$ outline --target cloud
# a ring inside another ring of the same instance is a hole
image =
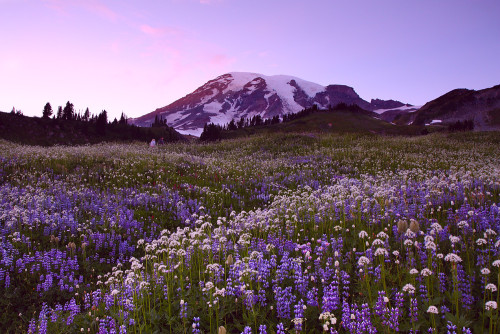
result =
[[[208,60],[209,64],[213,65],[214,66],[226,66],[232,64],[235,60],[235,58],[229,57],[223,54],[217,54],[210,56]]]
[[[165,35],[178,35],[182,33],[179,29],[168,27],[153,27],[147,24],[141,24],[139,28],[142,33],[155,37],[161,37]]]
[[[221,2],[223,1],[221,0],[199,0],[200,4],[202,4],[207,5],[216,3]]]
[[[57,12],[58,14],[63,15],[68,15],[67,10],[67,6],[68,8],[69,1],[57,0],[43,0],[44,5],[49,8]]]
[[[120,15],[101,2],[99,1],[93,0],[95,1],[84,1],[83,4],[88,10],[101,17],[110,21],[115,22],[120,18]]]
[[[83,8],[90,12],[107,20],[112,22],[116,22],[120,17],[120,15],[109,7],[105,5],[102,1],[98,0],[42,0],[46,7],[50,8],[57,12],[58,14],[66,16],[69,14],[68,11],[71,8]]]

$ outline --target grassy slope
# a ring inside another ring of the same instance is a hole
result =
[[[325,133],[337,133],[341,134],[348,133],[372,133],[390,135],[418,135],[424,130],[424,126],[418,126],[394,125],[359,113],[339,111],[333,112],[318,112],[289,122],[271,125],[252,127],[231,131],[224,132],[223,136],[226,138],[235,138],[247,136],[255,134],[265,134],[277,132],[283,132],[314,133],[318,132]]]

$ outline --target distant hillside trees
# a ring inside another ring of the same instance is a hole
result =
[[[155,119],[151,126],[154,127],[162,127],[167,125],[167,120],[162,117],[163,116],[158,117],[158,115],[155,115]]]
[[[48,117],[49,119],[51,115],[52,117],[53,112],[52,108],[49,102],[47,102],[44,107],[42,117],[47,119]]]
[[[72,120],[76,119],[74,109],[74,105],[70,102],[68,101],[62,112],[62,119],[67,120]]]
[[[90,112],[88,107],[87,107],[82,117],[82,120],[86,122],[89,121],[90,116]],[[122,114],[123,116],[123,113]]]
[[[104,110],[97,116],[96,125],[96,130],[99,135],[105,135],[106,133],[106,126],[108,122],[107,117],[107,112],[108,111]]]
[[[63,111],[62,106],[58,106],[56,117],[57,119],[61,119],[62,117],[62,115]]]
[[[472,131],[474,128],[474,124],[473,120],[468,120],[460,121],[461,120],[458,121],[448,125],[448,130],[449,132],[466,131]]]
[[[202,134],[200,136],[200,140],[203,141],[213,141],[221,139],[221,132],[223,131],[223,127],[219,125],[212,123],[206,123],[204,127]]]
[[[22,116],[23,114],[21,110],[16,110],[14,106],[12,110],[11,109],[11,114],[19,116]]]
[[[121,124],[126,124],[124,125],[128,124],[128,122],[127,118],[123,112],[122,111],[120,119],[118,123]],[[87,109],[88,111],[88,108]]]
[[[205,124],[203,131],[200,137],[200,141],[211,141],[229,137],[226,134],[227,131],[234,131],[251,127],[263,126],[289,122],[299,119],[318,112],[325,112],[348,111],[356,113],[364,113],[368,112],[355,104],[349,105],[344,103],[340,103],[334,106],[329,105],[327,110],[321,109],[315,104],[296,113],[283,114],[282,116],[276,115],[271,118],[263,119],[259,114],[249,118],[241,117],[238,121],[232,120],[228,123],[223,125],[219,125],[212,123]],[[155,118],[155,124],[157,121]]]

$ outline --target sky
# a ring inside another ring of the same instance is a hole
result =
[[[0,0],[0,111],[9,112],[13,107],[30,116],[41,116],[45,104],[49,102],[54,110],[70,101],[78,112],[88,107],[93,115],[105,109],[111,119],[124,113],[129,117],[137,117],[169,104],[193,91],[208,81],[228,72],[253,72],[268,75],[284,74],[294,76],[323,85],[342,84],[352,86],[365,101],[373,98],[394,99],[418,106],[456,88],[482,89],[500,84],[500,1],[495,0],[151,0]]]

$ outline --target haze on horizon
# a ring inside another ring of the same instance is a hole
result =
[[[500,2],[496,0],[427,0],[417,1],[383,0],[378,1],[326,0],[259,0],[249,1],[227,0],[166,0],[162,1],[104,0],[0,0],[0,111],[8,112],[14,107],[29,116],[41,116],[44,104],[49,101],[54,109],[70,100],[78,111],[88,107],[95,115],[105,108],[111,120],[123,112],[130,117],[137,117],[164,106],[186,95],[209,80],[228,72],[254,72],[266,75],[286,74],[323,85],[342,84],[352,86],[363,99],[397,99],[405,103],[420,105],[456,88],[482,89],[500,84]]]

